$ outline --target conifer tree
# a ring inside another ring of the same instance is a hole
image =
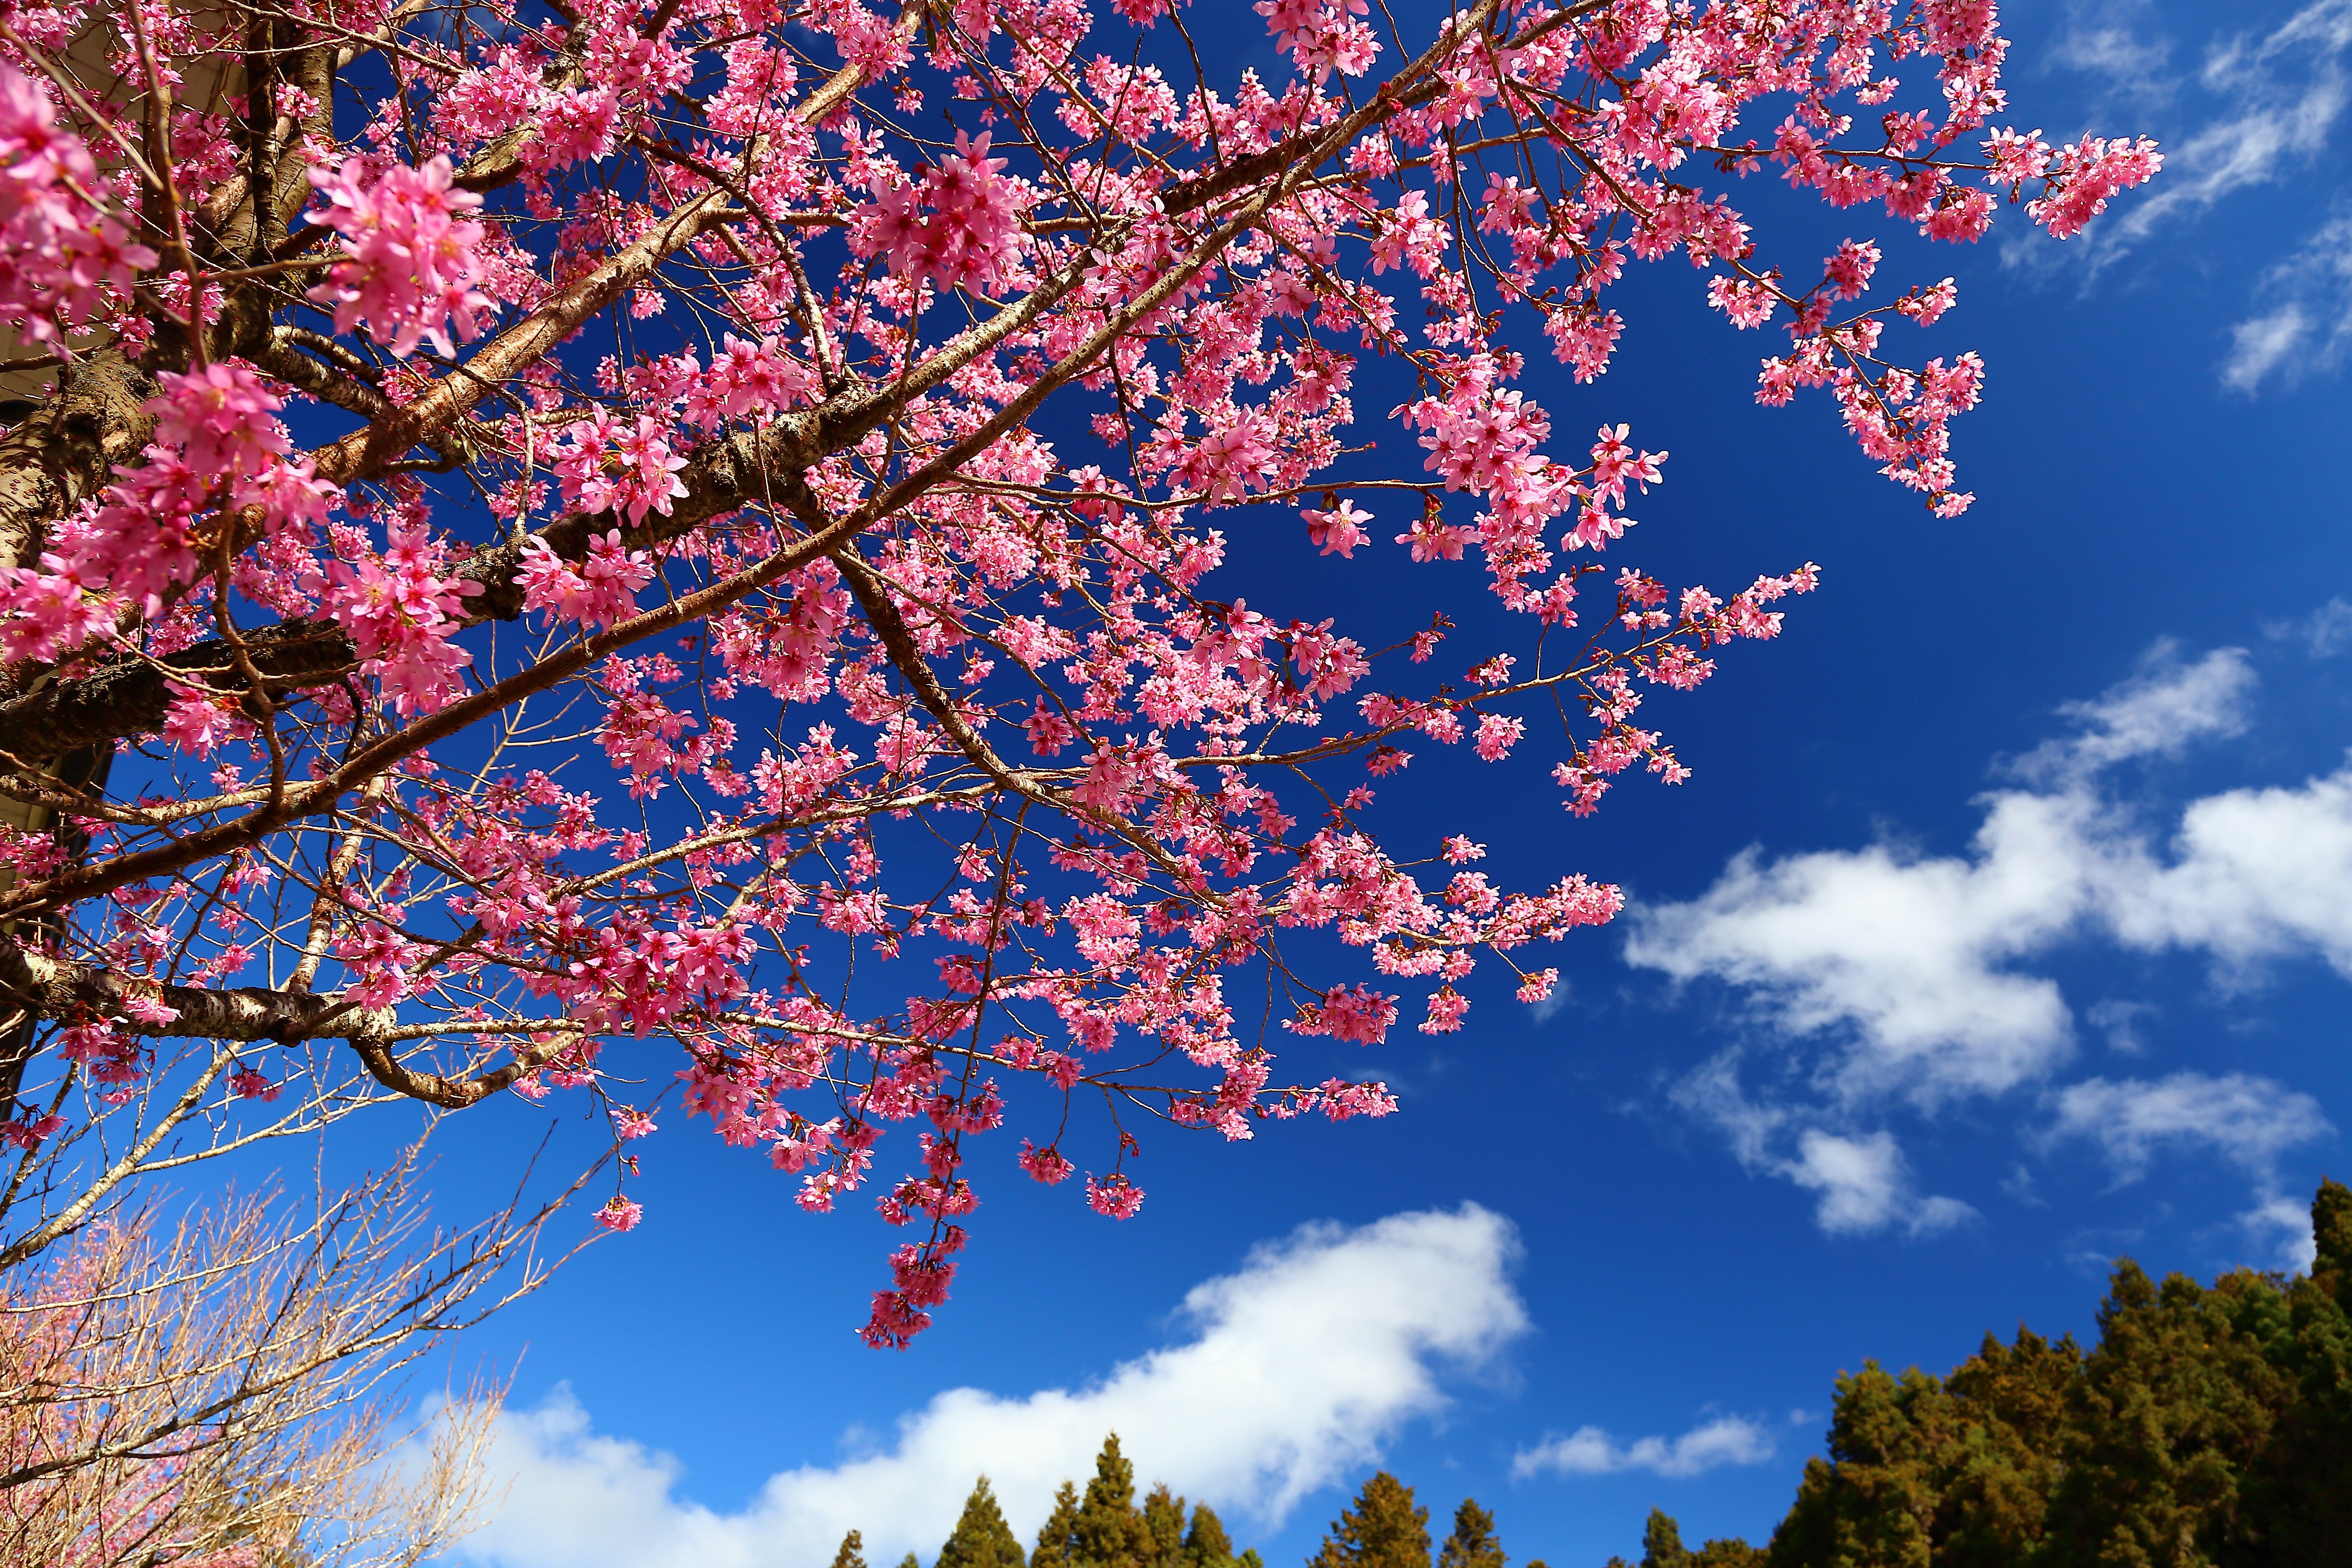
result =
[[[2069,1419],[2060,1445],[2068,1465],[2048,1507],[2048,1553],[2061,1563],[2223,1561],[2252,1547],[2260,1523],[2244,1506],[2243,1483],[2265,1446],[2294,1386],[2271,1343],[2282,1303],[2275,1285],[2246,1270],[2223,1275],[2210,1289],[2179,1274],[2156,1284],[2135,1262],[2119,1264],[2098,1320],[2102,1337],[2070,1391]]]
[[[1764,1568],[1768,1557],[1764,1549],[1752,1547],[1739,1538],[1711,1539],[1695,1552],[1681,1543],[1677,1521],[1654,1507],[1646,1521],[1643,1539],[1644,1553],[1638,1568]],[[1622,1558],[1612,1555],[1607,1568],[1628,1568]],[[1544,1568],[1539,1560],[1529,1563],[1528,1568]],[[1823,1568],[1838,1560],[1823,1559]],[[1858,1563],[1848,1563],[1845,1568],[1861,1568]]]
[[[1344,1510],[1309,1563],[1311,1568],[1430,1568],[1430,1542],[1427,1529],[1428,1509],[1414,1505],[1412,1489],[1384,1470],[1367,1480],[1352,1510]]]
[[[1136,1508],[1133,1465],[1124,1456],[1116,1432],[1109,1434],[1098,1456],[1096,1474],[1086,1489],[1073,1536],[1072,1568],[1148,1568],[1151,1559],[1150,1541],[1140,1511]]]
[[[1235,1558],[1231,1542],[1219,1517],[1206,1503],[1194,1506],[1190,1530],[1184,1541],[1184,1556],[1188,1568],[1228,1568]]]
[[[1453,1527],[1439,1553],[1436,1568],[1505,1568],[1507,1560],[1496,1537],[1492,1514],[1475,1502],[1475,1499],[1465,1499],[1455,1510]]]
[[[1145,1562],[1153,1568],[1189,1568],[1184,1540],[1186,1526],[1185,1500],[1173,1496],[1165,1482],[1156,1484],[1145,1499],[1141,1511],[1146,1544]]]
[[[2279,1348],[2279,1358],[2295,1383],[2296,1398],[2282,1418],[2244,1489],[2248,1511],[2265,1522],[2264,1540],[2276,1563],[2297,1565],[2340,1560],[2352,1542],[2352,1189],[2324,1181],[2312,1208],[2315,1257],[2307,1278],[2292,1283],[2287,1296],[2292,1333]]]
[[[2126,1258],[2116,1265],[2091,1351],[2021,1330],[2011,1345],[1989,1335],[1979,1352],[1941,1380],[1913,1368],[1895,1377],[1873,1363],[1839,1381],[1827,1458],[1810,1461],[1794,1505],[1771,1539],[1769,1568],[2101,1568],[2124,1563],[2158,1568],[2343,1568],[2352,1533],[2352,1190],[2326,1180],[2313,1201],[2314,1265],[2303,1278],[2234,1269],[2207,1286],[2179,1274],[2157,1282]]]
[[[939,1552],[934,1568],[1027,1568],[1026,1560],[1014,1534],[1004,1519],[987,1477],[979,1477],[955,1528]]]
[[[1041,1531],[1030,1558],[1030,1568],[1069,1568],[1073,1561],[1071,1550],[1079,1511],[1078,1495],[1074,1482],[1066,1479],[1057,1489],[1053,1509]]]
[[[1646,1521],[1643,1539],[1644,1553],[1641,1568],[1686,1568],[1690,1554],[1681,1544],[1677,1521],[1654,1507]]]
[[[862,1551],[862,1536],[859,1531],[853,1529],[845,1534],[837,1551],[832,1568],[867,1568]]]
[[[1108,1436],[1097,1458],[1097,1470],[1081,1497],[1071,1483],[1065,1482],[1031,1559],[1030,1568],[1154,1568],[1153,1544],[1143,1513],[1135,1506],[1133,1466],[1124,1456],[1115,1432]]]

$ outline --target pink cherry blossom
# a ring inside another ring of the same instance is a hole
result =
[[[1664,449],[1717,437],[1703,378],[1686,378],[1637,434],[1608,377],[1624,354],[1656,353],[1638,271],[1760,339],[1757,403],[1809,406],[1935,522],[1964,512],[1962,420],[2000,384],[1954,331],[1957,287],[1885,232],[1966,245],[2018,217],[2063,239],[2158,174],[2152,142],[2013,128],[1991,4],[1468,5],[1391,20],[1358,0],[1191,0],[1185,22],[1273,40],[1270,58],[1199,83],[1168,67],[1164,1],[634,7],[602,0],[530,16],[389,12],[339,33],[325,78],[180,110],[165,202],[131,104],[167,85],[242,79],[251,7],[232,0],[215,26],[159,16],[149,47],[82,59],[38,7],[13,24],[78,90],[0,62],[0,310],[39,355],[119,354],[153,383],[90,414],[16,493],[49,496],[0,583],[5,752],[55,752],[23,714],[52,704],[121,759],[105,810],[65,832],[0,833],[0,926],[89,965],[102,1006],[39,1019],[33,1067],[95,1091],[0,1135],[50,1150],[220,1068],[194,1101],[229,1134],[385,1099],[583,1108],[621,1181],[593,1223],[634,1227],[633,1184],[678,1136],[710,1136],[805,1214],[893,1227],[862,1339],[903,1349],[942,1310],[989,1184],[1030,1177],[1069,1209],[1135,1216],[1134,1160],[1169,1137],[1245,1142],[1305,1115],[1342,1121],[1398,1111],[1358,1047],[1461,1029],[1479,1005],[1560,1001],[1549,948],[1620,914],[1622,890],[1571,868],[1611,794],[1742,764],[1678,721],[1821,581],[1802,556],[1735,562],[1720,588],[1624,561],[1682,520]],[[1559,835],[1496,862],[1475,836],[1495,767],[1553,782]],[[184,1007],[238,1027],[200,1070]],[[1364,552],[1402,573],[1366,605]]]
[[[347,332],[363,323],[373,340],[404,357],[427,342],[445,356],[457,353],[449,331],[466,342],[478,336],[495,302],[477,287],[483,274],[476,251],[486,237],[482,224],[458,216],[481,205],[478,195],[452,187],[453,168],[446,155],[436,155],[420,167],[394,166],[373,173],[364,158],[352,156],[333,168],[314,169],[309,177],[328,205],[311,214],[311,221],[338,232],[345,258],[330,268],[328,280],[310,290],[310,298],[334,306],[336,330]]]

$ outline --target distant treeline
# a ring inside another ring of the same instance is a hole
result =
[[[2177,1273],[2158,1283],[2129,1259],[2116,1265],[2088,1352],[2068,1335],[2051,1342],[2021,1326],[2009,1344],[1988,1333],[1979,1352],[1940,1379],[1913,1369],[1894,1376],[1872,1362],[1839,1379],[1825,1458],[1810,1459],[1792,1507],[1764,1548],[1730,1539],[1685,1550],[1672,1518],[1652,1513],[1643,1568],[2344,1568],[2352,1563],[2352,1189],[2323,1180],[2311,1208],[2316,1258],[2305,1277],[2237,1269],[2205,1286]]]
[[[2205,1286],[2177,1273],[2158,1283],[2128,1259],[2116,1266],[2092,1349],[2020,1330],[2008,1344],[1989,1332],[1979,1352],[1941,1379],[1917,1370],[1892,1375],[1872,1362],[1839,1380],[1825,1457],[1809,1460],[1793,1505],[1763,1547],[1733,1537],[1686,1549],[1675,1519],[1653,1510],[1638,1568],[2346,1568],[2352,1563],[2352,1188],[2323,1181],[2311,1211],[2317,1254],[2308,1276],[2235,1270]],[[1263,1568],[1255,1550],[1235,1555],[1216,1514],[1157,1488],[1137,1507],[1131,1466],[1111,1437],[1083,1495],[1066,1481],[1035,1548],[1025,1560],[983,1478],[933,1568]],[[1429,1512],[1393,1475],[1378,1473],[1334,1523],[1307,1568],[1433,1568]],[[1508,1568],[1488,1510],[1465,1499],[1434,1556],[1435,1568]],[[866,1568],[853,1531],[834,1568]]]
[[[1204,1503],[1192,1508],[1188,1517],[1185,1500],[1157,1484],[1138,1507],[1132,1463],[1124,1457],[1117,1434],[1110,1435],[1097,1458],[1097,1471],[1081,1496],[1073,1481],[1064,1481],[1034,1550],[1026,1554],[1005,1520],[985,1475],[976,1482],[952,1533],[940,1549],[932,1568],[1265,1568],[1255,1549],[1236,1554],[1216,1513]],[[841,1543],[833,1568],[866,1568],[861,1532],[852,1530]],[[920,1568],[918,1554],[909,1552],[899,1568]]]

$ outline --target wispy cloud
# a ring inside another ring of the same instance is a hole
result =
[[[1817,1194],[1816,1221],[1832,1235],[1866,1235],[1897,1227],[1913,1237],[1931,1235],[1974,1217],[1972,1207],[1951,1197],[1919,1194],[1896,1141],[1885,1130],[1855,1137],[1827,1130],[1821,1122],[1836,1118],[1836,1110],[1759,1101],[1747,1095],[1738,1079],[1739,1054],[1727,1051],[1675,1086],[1670,1096],[1679,1108],[1725,1134],[1736,1157],[1748,1171],[1783,1177]]]
[[[2177,641],[2162,637],[2143,657],[2135,675],[2095,699],[2063,703],[2057,712],[2076,727],[2074,734],[2051,739],[2010,764],[2010,772],[2040,782],[2077,782],[2109,766],[2138,758],[2179,756],[2192,743],[2242,734],[2256,678],[2245,649],[2221,648],[2184,664]]]
[[[2274,639],[2299,642],[2313,658],[2326,658],[2352,646],[2352,603],[2338,595],[2310,615],[2292,620],[2268,623],[2263,627],[2265,635]]]
[[[1948,1197],[1915,1197],[1906,1163],[1891,1134],[1882,1131],[1862,1138],[1845,1137],[1811,1128],[1800,1136],[1798,1157],[1787,1173],[1797,1184],[1820,1194],[1816,1217],[1823,1229],[1832,1233],[1870,1233],[1898,1223],[1912,1235],[1933,1234],[1972,1217],[1974,1211],[1965,1203]]]
[[[2052,48],[2050,64],[2101,79],[2106,89],[2105,96],[2129,104],[2162,103],[2176,95],[2180,82],[2170,68],[2173,40],[2147,29],[2146,0],[2105,0],[2095,5],[2077,0],[2068,6],[2069,23]]]
[[[2003,261],[2057,274],[2095,277],[2160,234],[2190,228],[2244,190],[2326,177],[2332,143],[2352,101],[2345,58],[2352,49],[2352,0],[2313,0],[2267,33],[2242,31],[2210,37],[2201,49],[2182,48],[2162,32],[2145,0],[2075,0],[2043,64],[2081,74],[2092,84],[2090,132],[2152,132],[2164,148],[2164,174],[2147,190],[2094,224],[2080,244],[2059,245],[2031,230],[2016,231],[2001,247]],[[2223,379],[2245,390],[2301,369],[2330,340],[2336,317],[2310,256],[2302,250],[2270,273],[2257,290],[2257,309],[2233,329]],[[2208,15],[2234,19],[2233,8],[2216,7]]]
[[[1648,1436],[1621,1444],[1600,1427],[1587,1426],[1565,1436],[1555,1436],[1514,1456],[1513,1476],[1522,1479],[1548,1472],[1567,1475],[1603,1475],[1638,1469],[1670,1478],[1687,1478],[1721,1467],[1754,1465],[1770,1460],[1777,1450],[1766,1427],[1757,1422],[1727,1415],[1712,1420],[1675,1437]]]
[[[2352,215],[2339,215],[2322,226],[2295,252],[2266,272],[2254,291],[2256,313],[2231,328],[2231,347],[2222,365],[2221,379],[2230,388],[2251,395],[2273,379],[2290,387],[2307,376],[2338,369],[2352,350]]]
[[[2334,1131],[2315,1100],[2265,1078],[2242,1074],[2218,1076],[2181,1071],[2158,1079],[2110,1081],[2099,1077],[2064,1088],[2054,1096],[2055,1136],[2090,1141],[2100,1146],[2119,1180],[2133,1181],[2143,1175],[2156,1153],[2166,1146],[2202,1146],[2212,1150],[2267,1183],[2281,1153]]]
[[[2210,118],[2168,138],[2165,174],[2145,199],[2130,205],[2095,233],[2094,260],[2109,261],[2167,226],[2196,217],[2240,190],[2277,181],[2320,156],[2351,98],[2341,60],[2352,45],[2352,0],[2315,0],[2266,36],[2238,35],[2217,40],[2207,50],[2194,84],[2216,108]],[[2132,73],[2148,70],[2147,52],[2112,36],[2086,50],[2081,42],[2074,47],[2109,69]]]
[[[1371,1461],[1402,1425],[1445,1405],[1444,1373],[1486,1365],[1528,1323],[1509,1276],[1519,1249],[1513,1226],[1496,1214],[1468,1205],[1456,1211],[1403,1214],[1356,1229],[1318,1225],[1255,1252],[1238,1272],[1201,1284],[1182,1302],[1191,1337],[1118,1366],[1095,1384],[1008,1398],[973,1388],[950,1390],[904,1419],[887,1450],[835,1466],[806,1466],[775,1474],[740,1511],[719,1512],[680,1495],[683,1468],[673,1458],[594,1429],[588,1413],[563,1390],[539,1408],[502,1416],[492,1468],[513,1482],[500,1513],[464,1547],[469,1560],[494,1568],[817,1568],[849,1528],[862,1530],[871,1561],[933,1548],[950,1531],[971,1477],[987,1472],[1017,1532],[1034,1531],[1060,1479],[1087,1473],[1106,1432],[1114,1429],[1171,1486],[1273,1522],[1351,1467]]]

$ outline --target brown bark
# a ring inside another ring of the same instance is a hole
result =
[[[45,545],[48,523],[110,482],[116,466],[131,463],[152,437],[154,420],[141,405],[159,390],[145,372],[113,347],[78,359],[57,373],[57,393],[0,440],[0,566],[32,566]]]
[[[40,1016],[62,1020],[115,1020],[131,1033],[154,1037],[206,1038],[244,1043],[283,1042],[322,1037],[372,1038],[394,1025],[392,1010],[359,1008],[335,994],[292,994],[259,986],[215,990],[125,979],[103,967],[28,952],[12,942],[0,941],[0,989],[16,1007],[30,1007]],[[161,1023],[140,1020],[128,1010],[132,1004],[159,1004],[177,1016]]]

